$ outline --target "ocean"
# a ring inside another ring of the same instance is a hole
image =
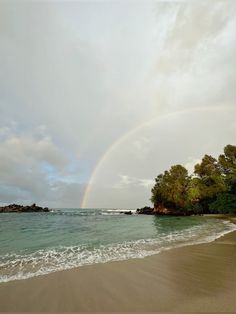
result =
[[[91,264],[124,260],[134,258],[141,258],[155,254],[167,249],[194,244],[213,241],[217,238],[236,229],[236,225],[223,220],[197,216],[187,217],[164,217],[140,215],[130,215],[121,214],[120,210],[108,209],[56,209],[48,213],[0,213],[0,282],[5,282],[13,280],[24,279],[53,272]]]

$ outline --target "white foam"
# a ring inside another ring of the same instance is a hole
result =
[[[108,214],[106,213],[115,214],[122,214],[128,212],[136,213],[136,210],[134,209],[104,209],[106,210],[102,210],[102,214]]]
[[[59,247],[48,250],[40,250],[32,254],[6,254],[0,258],[0,282],[5,282],[15,280],[25,279],[36,276],[42,275],[61,270],[69,269],[81,266],[107,262],[112,261],[118,261],[135,258],[141,258],[156,254],[162,251],[174,248],[196,244],[211,242],[232,231],[236,230],[236,225],[226,221],[224,230],[220,230],[214,229],[216,225],[209,226],[204,224],[191,227],[183,230],[161,235],[157,238],[149,239],[142,239],[107,245],[101,245],[97,248],[91,250],[86,246],[81,246]]]

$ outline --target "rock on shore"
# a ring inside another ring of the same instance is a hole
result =
[[[154,214],[154,208],[153,208],[146,206],[142,208],[138,208],[136,211],[137,214],[141,214],[152,215]]]
[[[155,208],[150,207],[146,206],[146,207],[141,208],[136,211],[137,214],[152,215],[158,215],[175,216],[180,216],[191,215],[191,212],[187,213],[183,211],[179,211],[174,209],[167,208],[163,206],[159,206]]]
[[[26,206],[15,204],[11,204],[6,206],[0,207],[0,213],[20,212],[49,212],[49,210],[46,206],[45,208],[35,205],[37,204],[31,204],[33,205]]]

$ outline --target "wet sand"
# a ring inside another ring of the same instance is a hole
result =
[[[94,312],[115,311],[119,312],[140,311],[152,311],[211,312],[234,312],[236,308],[236,232],[232,232],[213,242],[169,250],[148,258],[117,262],[82,267],[71,270],[58,272],[25,280],[14,281],[0,284],[0,311],[6,311],[79,311],[84,312],[89,311]]]

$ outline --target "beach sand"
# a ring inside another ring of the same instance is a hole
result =
[[[0,284],[0,311],[79,311],[84,312],[89,311],[94,312],[115,311],[119,312],[140,311],[151,311],[212,312],[229,311],[234,312],[236,308],[236,232],[232,232],[211,243],[196,245],[173,249],[150,257],[119,262],[112,262],[83,267],[54,273],[25,280],[14,281]]]

